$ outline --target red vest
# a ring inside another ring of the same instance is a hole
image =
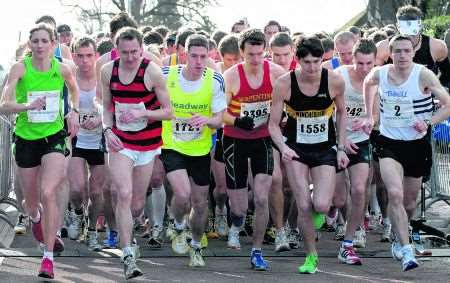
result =
[[[160,108],[160,104],[153,89],[152,90],[148,90],[144,83],[144,77],[145,71],[150,61],[144,58],[141,63],[135,77],[131,83],[126,85],[121,82],[118,75],[118,70],[120,58],[117,58],[114,62],[110,83],[110,89],[112,97],[113,107],[112,111],[115,113],[114,105],[117,102],[121,103],[136,104],[143,102],[147,110],[154,110]],[[159,148],[162,144],[161,134],[162,130],[162,121],[148,121],[147,127],[139,131],[133,132],[119,130],[116,125],[115,116],[114,117],[113,132],[120,138],[125,148],[138,151],[147,151]]]
[[[228,113],[235,117],[239,117],[241,114],[241,109],[243,104],[249,104],[261,102],[268,102],[268,108],[264,107],[254,110],[259,113],[250,113],[250,116],[260,116],[265,114],[261,112],[270,112],[270,105],[272,98],[272,83],[271,85],[269,62],[265,60],[263,64],[263,78],[261,86],[256,89],[251,88],[246,77],[245,72],[243,67],[243,63],[237,65],[238,71],[239,72],[240,86],[238,93],[232,97],[232,99],[227,109]],[[224,135],[235,138],[244,139],[257,139],[270,136],[268,129],[268,118],[266,122],[250,131],[248,131],[228,125],[224,125]]]

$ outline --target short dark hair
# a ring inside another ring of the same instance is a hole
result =
[[[282,27],[281,26],[278,22],[274,20],[270,20],[264,27],[264,32],[266,32],[266,29],[270,26],[277,26],[278,30],[278,32],[280,32]]]
[[[138,42],[140,46],[142,46],[143,36],[141,32],[135,28],[133,27],[123,27],[125,28],[121,28],[117,33],[115,37],[115,42],[117,47],[118,45],[120,40],[132,40],[136,39]]]
[[[128,27],[132,27],[136,29],[137,29],[138,26],[136,22],[133,18],[131,18],[129,14],[125,12],[121,12],[111,19],[111,20],[109,24],[110,28],[110,32],[112,36],[116,34],[121,28]]]
[[[392,52],[393,46],[394,43],[398,41],[409,41],[414,48],[414,44],[411,38],[407,36],[399,34],[392,37],[389,42],[389,51]]]
[[[166,26],[162,25],[159,25],[155,27],[154,26],[153,31],[154,31],[158,32],[164,39],[170,31]]]
[[[322,44],[319,38],[312,36],[308,36],[306,37],[301,37],[296,41],[295,46],[296,51],[295,52],[297,58],[304,58],[310,55],[314,57],[322,57],[324,53],[324,48],[323,50]]]
[[[236,34],[229,34],[222,38],[222,39],[219,44],[218,49],[222,57],[226,54],[235,54],[239,55],[239,42],[238,38]]]
[[[368,38],[374,41],[374,43],[377,43],[383,40],[388,38],[388,36],[385,30],[379,30],[371,34]]]
[[[178,33],[175,31],[172,32],[166,36],[165,40],[166,42],[167,47],[170,47],[174,45],[176,41],[176,38]]]
[[[87,36],[83,36],[76,38],[75,41],[74,41],[71,46],[71,50],[74,54],[80,47],[87,47],[91,46],[95,52],[97,51],[97,47],[95,41],[91,37]]]
[[[397,20],[410,20],[421,19],[423,16],[423,14],[420,9],[414,6],[410,5],[406,5],[401,7],[397,10],[396,16]]]
[[[246,22],[242,19],[240,20],[239,20],[233,23],[231,30],[231,32],[236,32],[235,30],[235,26],[239,25],[243,25],[246,26]]]
[[[321,39],[320,38],[324,52],[329,52],[330,50],[334,50],[334,41],[330,37],[326,37]]]
[[[177,48],[181,45],[181,46],[185,47],[186,41],[189,36],[195,34],[195,31],[191,29],[186,29],[184,30],[179,32],[176,37],[175,44]]]
[[[272,47],[276,47],[293,46],[293,43],[292,39],[287,32],[277,32],[271,39],[269,45],[272,49]]]
[[[215,41],[213,39],[209,38],[208,40],[209,44],[209,50],[216,49],[217,49],[217,45]]]
[[[164,42],[162,35],[155,31],[148,31],[150,32],[146,32],[143,36],[143,41],[145,45],[155,44],[158,45],[158,46],[163,44]]]
[[[100,55],[100,56],[109,52],[114,48],[114,46],[112,42],[109,38],[104,38],[98,43],[97,47],[97,51]]]
[[[353,47],[352,53],[354,57],[356,54],[357,53],[366,54],[366,55],[370,54],[374,54],[376,57],[377,49],[377,48],[374,42],[370,39],[367,39],[363,38],[359,40],[358,40]]]
[[[143,34],[144,34],[153,30],[153,27],[152,27],[148,25],[143,25],[145,26],[141,26],[137,29]]]
[[[247,43],[251,45],[263,45],[264,49],[266,46],[266,42],[264,34],[260,29],[248,29],[244,31],[239,35],[239,46],[241,50],[244,50],[245,46],[246,42]]]
[[[53,26],[53,28],[56,28],[56,22],[53,16],[47,15],[42,15],[44,16],[40,16],[37,20],[36,18],[35,24],[37,24],[44,23],[49,24]]]
[[[209,41],[207,37],[201,34],[192,34],[187,38],[185,46],[187,52],[189,49],[195,46],[207,48],[205,49],[209,50]]]
[[[216,43],[218,46],[222,38],[224,38],[227,34],[227,33],[221,30],[216,30],[212,33],[211,37]]]
[[[357,36],[361,37],[362,35],[361,29],[359,27],[355,26],[350,26],[348,29],[348,31],[352,33],[356,36]]]

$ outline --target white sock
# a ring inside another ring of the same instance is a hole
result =
[[[201,243],[192,239],[190,245],[191,243],[191,246],[195,249],[200,249],[201,247]]]
[[[53,251],[50,251],[44,250],[44,253],[43,258],[47,258],[52,261],[54,260]]]
[[[144,211],[145,215],[151,224],[153,225],[152,220],[153,222],[153,216],[152,209],[153,211],[152,193],[146,197],[146,203],[144,207]]]
[[[133,256],[133,252],[131,247],[129,246],[127,246],[122,249],[123,255],[124,258],[130,255]]]
[[[156,226],[162,227],[163,225],[164,218],[165,214],[166,200],[166,193],[165,189],[163,185],[160,186],[162,187],[152,189],[152,193],[151,197],[152,201],[152,213],[153,225]]]
[[[390,225],[391,223],[389,217],[385,217],[387,218],[383,218],[383,223],[386,225]]]
[[[40,213],[39,208],[37,211],[36,217],[32,217],[30,216],[31,221],[34,223],[39,223],[40,221],[41,216]]]

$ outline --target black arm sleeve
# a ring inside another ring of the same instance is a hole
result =
[[[442,85],[446,87],[450,87],[450,62],[448,58],[445,59],[439,62],[436,62],[436,64],[441,74],[440,77],[440,81]]]

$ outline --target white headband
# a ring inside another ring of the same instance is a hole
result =
[[[413,36],[418,35],[421,31],[422,27],[422,23],[420,19],[418,20],[399,20],[398,23],[398,27],[400,34],[404,35]]]

